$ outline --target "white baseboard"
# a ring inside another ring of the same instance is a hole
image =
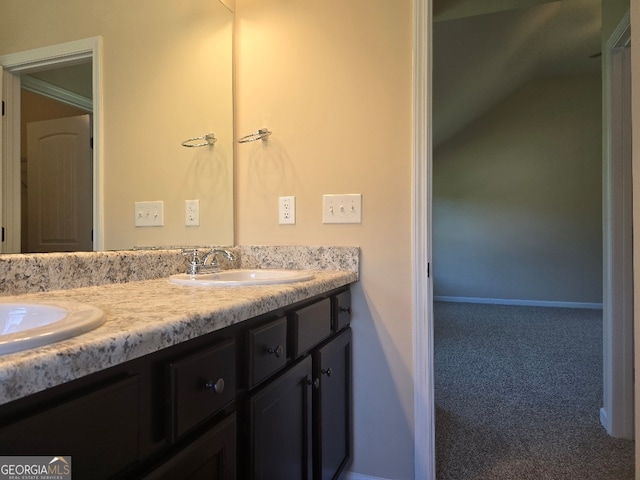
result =
[[[603,303],[575,302],[549,301],[514,299],[500,299],[492,298],[470,297],[438,296],[433,296],[434,301],[458,303],[498,304],[503,305],[533,306],[546,307],[574,308],[593,309],[603,309]]]
[[[393,480],[380,477],[376,477],[352,472],[347,472],[347,473],[344,478],[344,480]]]
[[[602,425],[609,434],[610,434],[611,430],[611,422],[610,422],[607,410],[603,407],[601,407],[600,412],[600,421]]]

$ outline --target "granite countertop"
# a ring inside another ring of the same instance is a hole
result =
[[[87,303],[102,308],[106,317],[105,323],[94,330],[73,338],[30,350],[0,356],[0,405],[127,361],[220,329],[354,282],[358,280],[357,272],[345,270],[313,270],[314,279],[296,283],[262,286],[222,287],[193,287],[172,284],[165,278],[54,291],[24,295],[2,297],[3,301],[43,301],[70,300]]]

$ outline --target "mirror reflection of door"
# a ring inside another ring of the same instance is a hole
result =
[[[91,121],[89,114],[84,115],[27,123],[27,147],[26,172],[26,183],[23,175],[23,188],[26,192],[26,209],[23,202],[23,212],[27,211],[26,230],[21,237],[27,241],[22,251],[31,252],[75,251],[92,251],[92,178]]]
[[[92,130],[93,89],[92,84],[92,61],[77,64],[51,66],[20,76],[21,89],[20,93],[21,207],[20,252],[93,251],[92,231],[93,203],[93,156],[88,142],[83,146],[89,156],[88,162],[82,166],[74,160],[50,159],[52,163],[35,163],[38,172],[49,171],[38,180],[29,180],[29,173],[27,127],[29,123],[84,116],[82,123],[88,130],[81,134],[91,140]],[[50,137],[46,143],[48,147],[42,151],[53,148],[61,148],[62,137]],[[62,194],[68,195],[67,201],[72,203],[60,203]],[[31,219],[32,212],[39,216]],[[61,131],[71,127],[64,125]],[[31,206],[29,197],[33,197]],[[52,167],[57,162],[57,168]]]

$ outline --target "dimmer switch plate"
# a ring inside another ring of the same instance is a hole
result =
[[[153,201],[149,202],[135,202],[135,226],[138,227],[163,226],[163,201]]]
[[[323,224],[336,223],[362,223],[362,194],[325,194],[323,197]]]

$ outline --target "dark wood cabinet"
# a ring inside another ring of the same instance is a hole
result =
[[[0,455],[63,455],[72,457],[73,478],[90,479],[108,478],[134,464],[139,459],[139,377],[135,376],[101,385],[91,392],[80,394],[74,398],[55,404],[50,404],[37,412],[15,421],[0,429]]]
[[[336,478],[344,469],[351,459],[352,443],[352,375],[352,354],[351,350],[352,340],[352,334],[351,329],[346,329],[335,338],[319,348],[314,353],[314,377],[320,380],[319,387],[314,393],[314,441],[315,445],[314,470],[314,479],[319,480],[330,480]]]
[[[274,320],[266,324],[255,328],[249,329],[248,334],[249,345],[248,348],[248,374],[249,387],[252,388],[285,366],[287,361],[287,320],[285,316]]]
[[[347,286],[319,296],[228,327],[0,406],[0,455],[71,455],[73,479],[220,480],[248,479],[273,480],[324,480],[340,478],[351,458],[351,361],[350,298]]]
[[[163,464],[144,477],[145,480],[236,480],[236,413],[232,414],[182,449]]]
[[[320,342],[329,337],[331,333],[332,318],[331,311],[331,298],[325,298],[305,307],[301,308],[290,313],[290,323],[292,352],[294,357],[298,357],[304,354]]]
[[[351,294],[350,290],[346,290],[332,297],[333,319],[332,326],[333,324],[333,330],[337,332],[348,326],[351,320]]]
[[[293,479],[312,480],[312,453],[311,449],[312,415],[312,400],[311,396],[312,376],[312,361],[310,357],[304,358],[250,398],[250,431],[249,454],[251,458],[251,478],[259,480]]]
[[[168,424],[167,433],[169,441],[174,441],[186,432],[200,424],[220,409],[234,400],[236,393],[236,370],[235,341],[231,339],[219,344],[217,344],[170,363],[167,368],[168,385],[166,390],[168,399],[167,412]]]
[[[335,308],[332,308],[331,299],[327,298],[290,313],[291,349],[297,362],[269,383],[266,387],[251,394],[249,405],[249,419],[248,434],[251,439],[248,450],[251,456],[249,479],[256,480],[299,479],[304,480],[330,480],[339,478],[351,460],[352,444],[352,362],[350,318],[350,297],[333,298]],[[344,311],[340,323],[335,318],[340,300]]]

